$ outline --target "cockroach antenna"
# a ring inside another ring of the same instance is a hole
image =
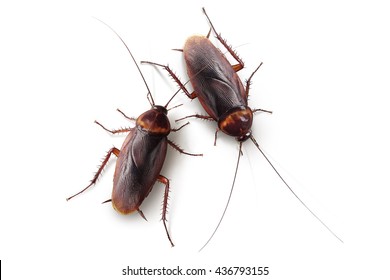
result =
[[[127,45],[120,35],[109,25],[103,21],[98,18],[94,17],[94,18],[102,23],[114,32],[116,35],[121,41],[126,48],[131,57],[132,60],[136,66],[139,73],[146,87],[148,92],[147,95],[149,101],[152,107],[153,106],[155,105],[153,98],[151,94],[150,88],[149,88],[145,78],[132,53]]]

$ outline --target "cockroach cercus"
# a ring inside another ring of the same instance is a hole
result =
[[[96,121],[94,121],[105,130],[113,134],[127,132],[128,134],[120,150],[114,147],[110,149],[104,158],[101,165],[88,186],[79,192],[66,199],[68,200],[80,194],[95,184],[104,167],[113,153],[117,158],[113,182],[112,197],[102,203],[111,202],[114,209],[122,214],[130,214],[136,211],[146,220],[145,216],[140,209],[140,206],[152,189],[157,180],[165,185],[162,213],[162,219],[169,242],[174,246],[167,228],[167,212],[169,189],[169,179],[160,174],[166,156],[168,144],[181,153],[194,156],[200,156],[203,154],[195,154],[187,153],[174,143],[167,138],[168,134],[172,131],[177,131],[189,123],[187,123],[176,129],[171,128],[169,120],[167,116],[167,106],[181,89],[177,91],[164,106],[155,105],[155,103],[145,79],[130,50],[124,41],[115,30],[103,22],[107,26],[116,34],[125,46],[137,68],[145,84],[147,91],[147,97],[152,108],[142,114],[137,119],[128,117],[118,109],[119,112],[123,114],[125,118],[135,121],[135,127],[131,128],[123,128],[115,130],[109,130]]]
[[[230,136],[234,136],[239,143],[239,150],[236,168],[228,200],[225,208],[217,226],[208,240],[200,250],[202,250],[210,241],[216,232],[226,212],[233,190],[242,153],[242,143],[248,139],[250,139],[282,181],[291,192],[310,213],[332,234],[339,240],[342,241],[299,197],[284,179],[262,150],[252,133],[253,113],[259,111],[273,113],[269,111],[261,109],[251,109],[248,105],[248,98],[251,79],[260,67],[262,63],[256,68],[245,83],[245,87],[236,72],[244,68],[244,63],[238,55],[216,31],[204,8],[202,8],[210,26],[210,30],[207,36],[195,36],[189,37],[185,43],[184,48],[178,50],[183,52],[188,76],[189,76],[194,92],[190,93],[185,86],[168,66],[152,62],[146,61],[140,62],[159,66],[164,68],[186,94],[189,98],[193,99],[197,97],[205,111],[209,115],[201,115],[197,114],[188,116],[181,119],[192,117],[216,121],[218,125],[215,134],[214,144],[216,143],[217,133],[219,130]],[[231,65],[223,53],[213,45],[209,38],[211,31],[213,31],[218,41],[225,47],[227,51],[239,64]]]

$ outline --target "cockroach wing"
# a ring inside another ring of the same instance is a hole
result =
[[[134,211],[138,210],[144,199],[147,197],[158,177],[162,168],[166,156],[167,146],[167,140],[165,136],[151,135],[136,126],[129,134],[125,140],[120,152],[117,162],[114,177],[114,183],[112,195],[112,199],[113,207],[121,213],[128,214]]]
[[[232,108],[242,106],[247,106],[247,99],[245,90],[240,79],[226,58],[206,37],[198,36],[193,36],[188,39],[183,50],[188,74],[195,92],[204,108],[211,117],[218,121],[219,117]]]

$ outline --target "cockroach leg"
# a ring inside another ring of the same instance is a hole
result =
[[[217,128],[215,132],[214,146],[216,146],[217,139],[217,135],[219,131],[219,128]]]
[[[234,64],[236,65],[231,65],[231,66],[235,72],[241,71],[240,70],[244,67],[240,64]]]
[[[178,128],[171,128],[172,133],[173,132],[177,132],[178,131],[189,124],[189,122],[186,123],[182,125]]]
[[[168,138],[167,142],[168,140],[168,144],[179,152],[183,154],[189,155],[192,156],[203,156],[203,154],[194,154],[186,152],[182,149],[176,144],[170,140]]]
[[[97,180],[108,161],[111,155],[114,154],[118,157],[120,152],[120,150],[114,147],[110,149],[107,154],[104,158],[101,165],[96,173],[88,186],[79,192],[71,196],[66,199],[67,201],[78,195],[82,193],[90,187],[95,184]]]
[[[255,69],[246,82],[246,94],[247,98],[249,96],[249,92],[251,83],[251,80],[254,75],[262,65],[263,63],[262,61],[256,69]],[[252,111],[253,113],[261,111],[262,112],[264,112],[272,114],[272,111],[261,109],[253,109]]]
[[[202,119],[207,120],[213,120],[213,118],[212,117],[203,115],[195,114],[196,115],[191,115],[175,120],[175,122],[177,122],[183,120],[187,118],[189,118],[193,117]],[[214,146],[216,146],[217,136],[217,132],[218,134],[219,129],[217,128],[215,133]]]
[[[102,127],[102,128],[108,132],[113,133],[111,134],[124,133],[129,132],[133,129],[131,128],[123,128],[115,130],[110,130],[106,128],[101,124],[99,122],[95,121],[95,123]]]
[[[195,92],[189,93],[189,92],[185,87],[184,85],[177,76],[169,67],[170,66],[163,65],[161,64],[148,61],[141,61],[142,64],[149,64],[162,67],[163,68],[168,72],[171,77],[178,85],[189,98],[192,99],[196,98],[197,96]]]
[[[123,112],[119,109],[116,110],[121,113],[124,117],[132,121],[136,121],[136,118],[132,117],[129,117]]]
[[[189,118],[193,117],[202,119],[207,120],[213,120],[213,118],[209,116],[197,114],[193,114],[195,115],[191,115],[175,120],[175,122],[176,122]]]
[[[167,212],[169,193],[169,180],[165,177],[161,175],[159,175],[157,179],[157,180],[165,185],[164,197],[163,201],[162,218],[163,223],[166,231],[167,236],[170,242],[172,247],[174,247],[174,245],[169,234],[168,229],[166,224],[167,220],[166,215],[167,217]]]
[[[107,199],[107,200],[102,202],[102,204],[104,204],[112,201],[112,199]]]
[[[194,154],[186,152],[182,149],[176,144],[170,140],[168,138],[168,144],[175,149],[181,153],[192,156],[203,156],[203,154]],[[181,129],[185,126],[189,124],[189,122],[188,122],[184,124],[178,128],[174,129],[172,127],[171,131],[176,132]]]
[[[249,92],[250,88],[251,80],[254,75],[262,65],[263,63],[262,61],[260,64],[253,72],[247,80],[246,83],[246,94],[247,98],[249,96]]]
[[[227,44],[226,40],[222,38],[220,34],[218,34],[211,21],[206,12],[204,8],[202,8],[203,11],[209,23],[211,28],[214,32],[216,36],[216,37],[226,49],[238,63],[237,65],[232,65],[233,69],[237,72],[242,69],[244,68],[244,63],[242,60],[232,48],[232,47]]]
[[[195,114],[196,115],[191,115],[175,120],[175,122],[177,122],[183,120],[187,118],[189,118],[193,117],[202,119],[207,120],[213,120],[213,118],[212,117],[203,115]],[[216,146],[217,139],[217,135],[219,130],[218,127],[215,132],[214,146]],[[184,125],[179,128],[180,130]],[[186,125],[189,123],[184,124]],[[260,108],[259,110],[261,110]]]

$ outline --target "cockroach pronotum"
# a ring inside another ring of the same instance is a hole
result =
[[[202,106],[208,115],[201,115],[197,114],[188,116],[181,119],[192,117],[216,121],[218,125],[215,134],[214,146],[216,144],[217,134],[219,130],[230,136],[234,136],[239,143],[239,150],[235,172],[228,200],[225,208],[217,226],[208,240],[200,250],[201,250],[210,242],[220,225],[226,212],[233,191],[239,164],[242,153],[242,143],[247,140],[250,139],[282,181],[291,192],[308,211],[333,235],[342,242],[342,241],[296,194],[267,157],[260,147],[252,133],[253,113],[259,111],[273,113],[269,111],[261,109],[251,109],[248,105],[248,98],[251,79],[260,67],[262,63],[255,69],[246,82],[245,87],[236,72],[244,68],[244,62],[219,34],[216,31],[204,8],[202,9],[210,26],[210,30],[207,36],[193,36],[187,39],[183,49],[175,49],[183,52],[188,75],[194,90],[191,94],[185,86],[168,66],[152,62],[146,61],[141,62],[163,67],[190,99],[198,98]],[[223,53],[213,45],[209,37],[212,30],[218,41],[225,47],[227,51],[239,64],[231,65]]]
[[[194,156],[200,156],[203,154],[195,154],[187,153],[174,143],[167,138],[168,134],[172,131],[177,131],[189,123],[187,123],[176,129],[171,128],[169,120],[167,116],[167,106],[181,89],[177,91],[164,106],[155,105],[152,95],[144,77],[134,57],[125,42],[113,28],[102,22],[112,30],[120,39],[126,48],[137,68],[143,80],[148,92],[147,97],[152,108],[142,114],[137,118],[127,117],[121,110],[117,110],[126,118],[135,122],[135,127],[131,128],[125,128],[114,130],[109,130],[95,120],[95,122],[105,130],[113,134],[127,132],[128,134],[124,141],[120,150],[114,147],[110,149],[104,158],[101,165],[88,186],[79,192],[66,199],[68,200],[80,194],[95,184],[104,167],[113,153],[117,158],[113,182],[112,197],[102,203],[111,202],[115,210],[122,214],[129,214],[137,211],[146,220],[145,216],[139,207],[152,189],[157,180],[165,185],[162,213],[162,219],[169,242],[174,246],[167,228],[166,222],[169,188],[169,179],[160,174],[166,155],[168,144],[181,153]]]

